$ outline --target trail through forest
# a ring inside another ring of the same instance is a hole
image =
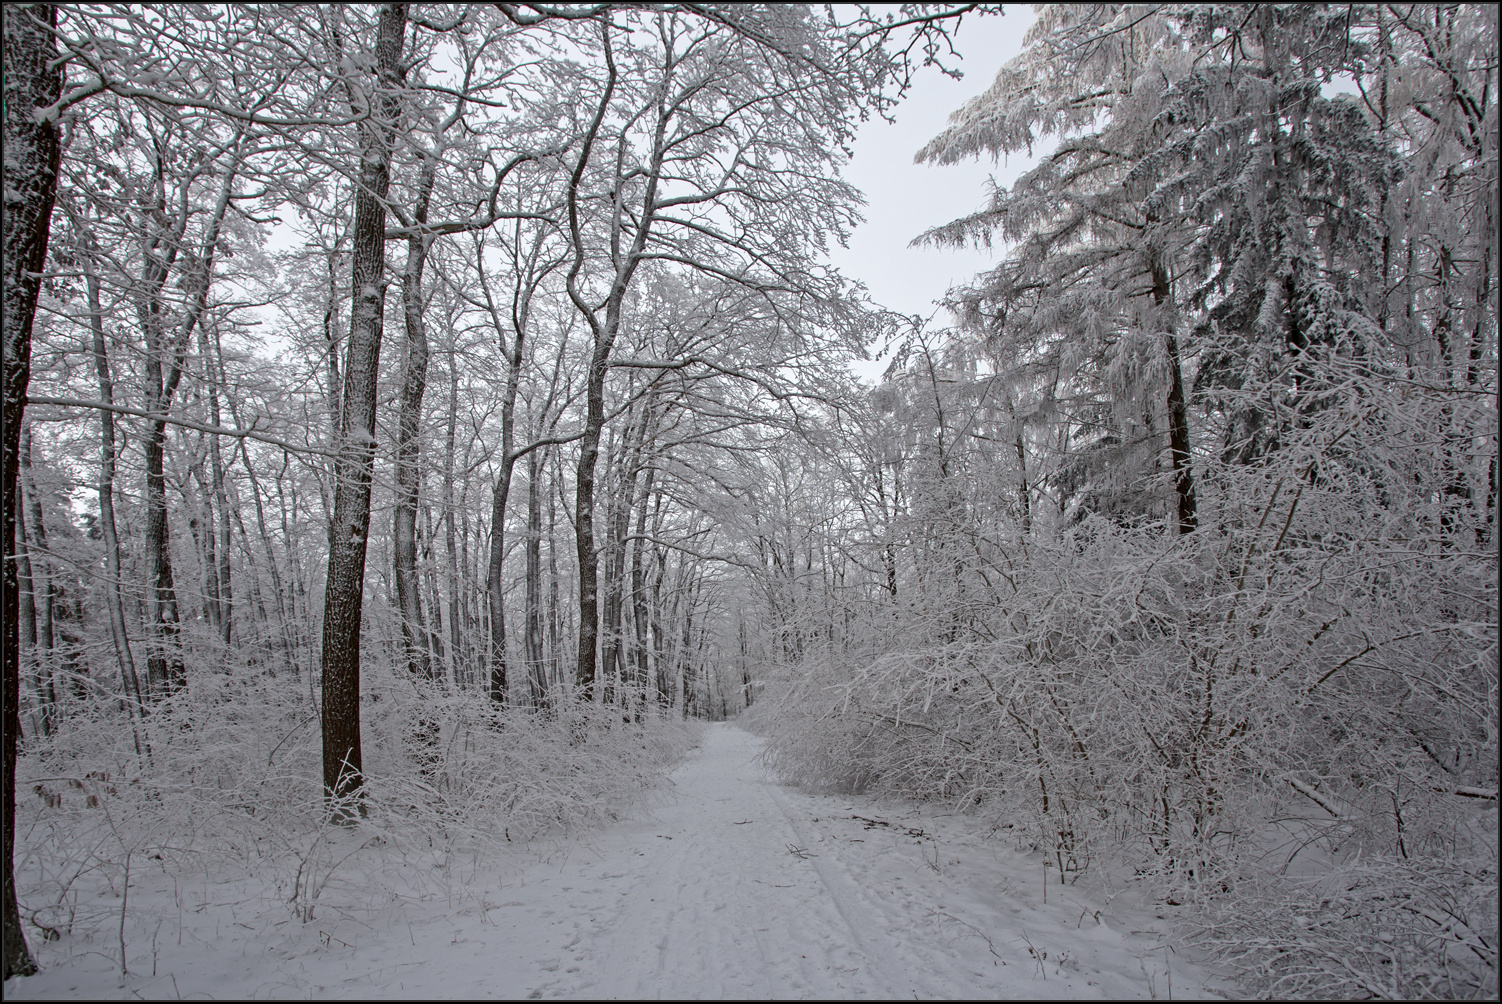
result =
[[[7,998],[145,997],[756,998],[1102,998],[1204,997],[1206,976],[1162,940],[1165,921],[1144,910],[1105,910],[1081,890],[1053,882],[1044,905],[1042,860],[1019,851],[972,817],[910,811],[858,797],[813,795],[772,783],[756,758],[763,741],[732,724],[714,724],[652,810],[608,830],[562,844],[541,859],[475,874],[448,895],[356,913],[323,910],[310,922],[267,919],[266,907],[219,887],[211,895],[181,894],[143,868],[129,890],[133,914],[166,916],[150,937],[132,936],[126,949],[131,975],[122,980],[110,945],[72,946],[70,959],[42,956],[43,972],[7,987]]]
[[[1038,859],[1010,852],[1004,841],[985,838],[972,818],[898,818],[861,799],[810,795],[768,781],[756,758],[762,741],[729,723],[707,726],[703,747],[674,777],[673,798],[649,819],[621,827],[559,868],[539,868],[525,879],[532,892],[511,906],[501,927],[543,935],[561,968],[535,985],[541,996],[669,997],[1113,998],[1167,995],[1162,945],[1150,934],[1132,934],[1088,916],[1097,908],[1056,886],[1044,908]],[[1198,996],[1201,974],[1180,968],[1176,991]]]

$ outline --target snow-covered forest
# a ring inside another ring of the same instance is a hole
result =
[[[1016,182],[975,192],[972,216],[910,221],[920,245],[990,249],[990,269],[959,277],[933,318],[903,316],[829,262],[862,218],[863,195],[842,176],[859,125],[894,113],[918,72],[962,70],[956,32],[1001,4],[5,4],[4,9],[4,967],[6,995],[176,995],[162,953],[253,945],[263,968],[422,955],[412,919],[484,927],[492,909],[543,904],[507,887],[524,857],[594,839],[622,926],[677,923],[659,898],[703,896],[698,948],[660,949],[700,983],[654,975],[570,885],[555,900],[600,982],[562,975],[535,917],[509,935],[538,980],[474,983],[477,995],[1157,995],[1173,952],[1229,993],[1282,997],[1483,998],[1498,994],[1498,13],[1492,4],[1041,4],[1018,56],[929,134],[920,162],[1026,162]],[[1022,874],[1074,936],[1140,913],[1165,925],[1155,965],[1063,983],[1090,944],[1051,948],[954,906],[911,907],[935,924],[931,953],[887,886],[927,849],[907,885],[948,901]],[[404,984],[238,983],[229,995],[448,994],[430,970]],[[757,945],[803,966],[756,976],[725,920],[758,903]],[[835,906],[764,897],[818,880]],[[849,946],[823,942],[820,910],[850,926]],[[880,351],[885,371],[874,383],[850,367]]]

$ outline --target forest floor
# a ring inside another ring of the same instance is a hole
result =
[[[170,882],[132,877],[130,911],[159,918],[148,945],[142,934],[126,938],[129,975],[122,977],[114,933],[35,944],[43,972],[5,985],[6,999],[119,998],[972,998],[1138,999],[1214,997],[1212,978],[1168,934],[1173,918],[1149,907],[1051,881],[1040,854],[1019,851],[973,817],[857,797],[813,795],[769,782],[756,758],[763,741],[730,723],[706,726],[702,744],[672,776],[670,788],[649,812],[604,831],[523,851],[472,874],[445,896],[394,900],[387,909],[322,910],[306,923],[268,916],[266,899],[221,889],[198,905]]]

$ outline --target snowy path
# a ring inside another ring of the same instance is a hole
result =
[[[561,848],[552,858],[498,875],[479,876],[447,910],[443,902],[408,903],[380,919],[326,916],[306,926],[284,922],[274,931],[218,920],[178,929],[175,946],[165,931],[133,973],[154,964],[158,975],[121,982],[103,955],[80,957],[6,990],[12,997],[141,996],[548,998],[1150,998],[1203,996],[1204,975],[1165,947],[1148,925],[1163,922],[1139,910],[1122,923],[1070,888],[1053,885],[1043,906],[1041,860],[984,835],[974,819],[936,814],[896,816],[865,799],[809,795],[768,782],[755,758],[763,741],[729,724],[707,726],[703,744],[673,776],[673,787],[653,813]]]
[[[557,871],[538,870],[504,922],[492,912],[489,919],[524,942],[544,931],[567,932],[554,950],[562,971],[547,975],[531,989],[542,996],[646,998],[719,997],[1118,998],[1167,994],[1162,949],[1140,966],[1140,956],[1158,946],[1155,938],[1127,937],[1088,917],[1076,928],[1081,908],[1063,903],[1069,890],[1056,890],[1045,912],[1030,910],[1031,900],[999,889],[1024,856],[999,849],[1007,864],[988,877],[987,857],[997,866],[995,840],[961,847],[910,820],[882,819],[851,799],[811,796],[768,782],[755,759],[762,741],[729,724],[707,727],[703,749],[674,775],[674,799],[645,822],[621,827]],[[1179,994],[1197,989],[1191,973],[1180,970]],[[1033,891],[1041,898],[1041,868]]]

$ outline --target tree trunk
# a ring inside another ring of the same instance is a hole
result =
[[[233,639],[233,596],[230,555],[232,528],[225,469],[219,436],[212,436],[209,443],[213,500],[213,506],[219,513],[217,554],[218,564],[215,585],[222,642],[228,649]],[[223,370],[217,328],[214,335],[212,350],[204,328],[200,327],[202,351],[206,372],[210,409],[210,424],[218,427],[221,423],[220,398]],[[212,522],[205,532],[214,533]]]
[[[426,636],[431,648],[431,678],[437,680],[447,680],[444,668],[447,664],[446,646],[444,642],[444,630],[442,576],[434,564],[433,544],[437,537],[432,502],[429,498],[423,502],[421,508],[423,519],[423,547],[419,554],[419,561],[428,567],[426,576],[419,575],[419,580],[425,590],[426,608],[431,614],[431,622]]]
[[[486,592],[490,625],[490,646],[488,655],[489,677],[489,695],[492,701],[503,705],[507,699],[507,681],[506,630],[504,592],[505,516],[515,460],[510,451],[510,407],[503,404],[502,458],[492,497],[490,552],[487,567]]]
[[[502,406],[502,457],[492,496],[490,552],[487,567],[486,592],[490,625],[490,647],[488,655],[490,699],[499,704],[506,703],[508,690],[504,596],[505,515],[516,457],[511,453],[514,398],[516,385],[514,377],[508,384],[507,397]]]
[[[527,530],[525,553],[525,602],[524,647],[528,678],[534,707],[545,707],[547,702],[547,683],[544,660],[544,631],[541,590],[541,557],[542,515],[540,478],[544,457],[541,450],[534,450],[528,457]]]
[[[143,447],[146,469],[145,516],[145,550],[147,558],[152,637],[148,655],[148,691],[157,696],[186,686],[186,674],[179,641],[180,618],[171,562],[164,465],[166,420],[183,373],[185,355],[206,306],[216,245],[231,199],[241,154],[237,137],[235,159],[228,166],[214,210],[206,228],[202,250],[182,277],[183,290],[189,293],[186,312],[176,333],[169,339],[166,331],[163,290],[181,249],[187,221],[186,211],[175,223],[153,234],[143,254],[141,285],[144,292],[136,308],[147,348],[145,371],[146,410],[152,415]],[[163,210],[165,203],[164,189],[158,188],[156,209]],[[159,186],[166,169],[159,156],[156,168]]]
[[[164,457],[165,423],[153,420],[149,426],[144,448],[146,466],[145,523],[144,549],[146,554],[151,640],[148,649],[148,692],[154,697],[159,697],[186,683],[186,674],[178,645],[179,621],[169,549],[170,545],[165,494]]]
[[[1191,455],[1186,400],[1177,341],[1173,334],[1166,336],[1170,383],[1167,400],[1169,420],[1169,442],[1177,505],[1178,532],[1185,535],[1197,527],[1197,503],[1191,467]]]
[[[558,502],[558,482],[561,465],[555,465],[554,475],[550,481],[548,508],[548,566],[549,590],[547,622],[549,663],[554,687],[561,686],[564,678],[564,668],[562,653],[562,602],[560,592],[560,576],[557,558],[557,532],[556,525]]]
[[[632,658],[627,646],[628,571],[631,550],[628,546],[632,515],[636,508],[642,453],[651,417],[650,402],[643,402],[639,421],[628,420],[620,442],[620,458],[616,466],[614,497],[608,509],[609,542],[607,568],[605,626],[605,663],[616,682],[617,702],[626,708],[635,695]]]
[[[56,7],[51,4],[5,6],[3,16],[3,190],[3,313],[0,336],[3,341],[3,459],[0,494],[5,550],[3,578],[4,670],[3,703],[3,888],[0,892],[0,921],[3,925],[3,955],[0,959],[3,980],[36,972],[20,921],[13,871],[15,780],[19,727],[19,589],[16,564],[16,516],[20,435],[30,372],[31,337],[41,275],[46,266],[50,222],[57,186],[60,146],[54,122],[37,120],[32,111],[55,104],[61,94],[62,76],[52,32],[56,25]]]
[[[458,380],[455,353],[451,351],[449,358],[449,375],[450,379],[445,441],[443,488],[443,517],[446,553],[448,561],[448,603],[450,676],[456,689],[462,689],[461,630],[460,602],[461,582],[457,548],[454,485],[455,436],[458,408]]]
[[[146,680],[150,697],[160,698],[186,680],[178,644],[179,620],[173,577],[164,475],[165,419],[151,418],[142,444],[145,465],[144,520],[144,547],[147,569],[149,639]],[[182,215],[171,230],[165,228],[153,234],[143,253],[140,282],[142,293],[137,309],[147,353],[144,360],[146,410],[153,415],[166,415],[181,374],[181,345],[168,345],[163,314],[162,289],[179,252],[187,214]],[[165,193],[159,189],[154,213],[165,218]],[[157,180],[161,183],[165,170],[158,153]],[[173,360],[164,377],[164,358],[170,354]]]
[[[25,557],[34,626],[34,685],[41,711],[41,732],[50,736],[54,720],[56,652],[55,614],[56,606],[50,555],[41,503],[32,472],[32,436],[29,427],[22,430],[20,488],[23,510],[18,513],[18,549]]]
[[[222,616],[218,578],[217,525],[212,491],[203,469],[203,458],[208,452],[204,437],[200,436],[198,445],[201,452],[190,465],[190,473],[198,488],[197,508],[200,516],[190,522],[190,530],[197,546],[200,562],[200,591],[203,601],[204,620],[213,628],[216,636],[221,636]],[[187,493],[184,488],[185,503]]]
[[[393,528],[394,576],[396,583],[404,650],[409,675],[430,681],[433,677],[430,648],[423,614],[417,568],[416,521],[420,480],[420,430],[429,356],[429,350],[424,321],[422,283],[431,237],[419,231],[408,238],[407,258],[402,283],[404,325],[406,341],[396,449],[395,494]],[[419,229],[427,220],[435,172],[433,161],[425,158],[420,173],[414,217]]]
[[[631,566],[632,617],[634,649],[634,685],[644,703],[652,682],[650,674],[647,595],[644,556],[647,543],[645,539],[648,510],[652,495],[655,468],[648,464],[643,477],[644,483],[636,520],[636,531]]]
[[[462,627],[459,636],[463,645],[456,657],[462,669],[461,689],[472,687],[477,681],[472,642],[477,624],[472,584],[475,580],[470,555],[470,528],[468,503],[470,479],[466,477],[459,499],[457,509],[460,515],[459,538],[459,577],[456,587],[459,592],[459,608]],[[470,451],[466,447],[466,461]]]
[[[601,26],[608,73],[606,85],[572,175],[568,196],[569,228],[576,257],[567,281],[570,298],[591,329],[593,346],[586,380],[586,414],[576,471],[575,547],[578,566],[578,625],[575,682],[579,699],[587,701],[594,699],[597,673],[598,613],[597,560],[593,529],[593,499],[601,430],[604,423],[604,382],[608,372],[609,356],[618,330],[623,296],[639,260],[649,221],[645,218],[632,251],[618,267],[602,324],[578,287],[577,280],[584,263],[585,247],[579,220],[578,191],[601,124],[610,105],[618,76],[611,50],[609,25]],[[656,190],[654,175],[645,203],[650,213]]]
[[[595,695],[598,659],[598,579],[593,527],[594,488],[600,436],[604,421],[604,386],[609,348],[597,341],[589,371],[587,385],[587,413],[577,466],[575,501],[575,543],[578,566],[578,596],[579,614],[577,664],[575,682],[579,698],[589,702]]]
[[[1191,455],[1186,402],[1178,344],[1170,325],[1164,338],[1169,367],[1169,385],[1167,399],[1170,456],[1177,503],[1177,527],[1179,535],[1192,532],[1197,526],[1197,505],[1191,467]],[[1150,263],[1154,301],[1160,313],[1166,313],[1171,307],[1172,291],[1167,267],[1154,251]]]
[[[352,304],[341,407],[322,639],[322,703],[323,783],[334,821],[352,822],[354,806],[363,786],[359,711],[361,619],[375,443],[375,427],[379,358],[383,328],[385,280],[385,201],[389,187],[393,135],[400,104],[401,64],[408,5],[395,2],[381,6],[375,52],[374,115],[360,126],[361,163],[356,194],[353,238]]]
[[[675,699],[675,678],[670,672],[666,649],[667,643],[663,621],[663,587],[667,570],[667,548],[654,544],[653,553],[656,569],[651,589],[650,636],[651,655],[654,666],[659,705],[665,709],[671,707]],[[654,506],[653,525],[653,535],[660,539],[664,520],[662,496],[660,490]]]

